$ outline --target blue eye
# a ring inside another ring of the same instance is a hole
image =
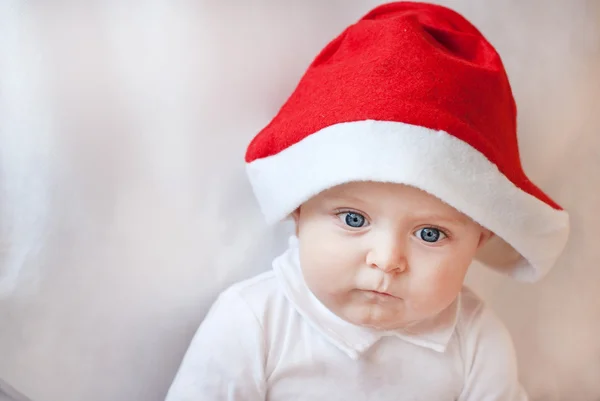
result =
[[[362,215],[358,213],[352,212],[345,212],[338,215],[342,220],[345,224],[353,228],[360,228],[365,226],[366,224],[366,218]]]
[[[416,231],[414,234],[422,240],[429,243],[435,243],[447,236],[444,233],[438,229],[432,227],[428,227]]]

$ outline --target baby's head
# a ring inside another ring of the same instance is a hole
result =
[[[547,272],[565,247],[569,226],[567,213],[528,178],[521,167],[516,130],[516,107],[503,63],[493,47],[472,24],[455,12],[442,6],[408,2],[380,5],[344,31],[320,52],[278,114],[251,142],[246,153],[247,172],[261,208],[269,223],[291,216],[297,221],[301,258],[307,282],[321,300],[334,311],[357,323],[385,327],[417,320],[441,310],[455,299],[472,258],[521,281],[537,281]],[[400,303],[368,290],[390,293],[406,300]]]
[[[300,246],[300,259],[305,281],[316,297],[332,311],[342,318],[355,324],[386,329],[392,329],[436,315],[452,303],[461,289],[466,272],[477,251],[489,238],[491,233],[467,216],[422,190],[401,184],[373,182],[352,182],[326,190],[301,205],[293,214]]]
[[[436,315],[452,303],[461,289],[466,272],[476,252],[489,238],[491,233],[462,213],[422,190],[402,184],[371,182],[352,182],[329,189],[303,203],[293,214],[300,246],[300,258],[303,274],[309,288],[321,302],[340,317],[355,324],[386,329],[392,329]]]

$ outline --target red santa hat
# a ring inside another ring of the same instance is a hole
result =
[[[311,64],[294,91],[275,117],[249,144],[246,155],[247,173],[263,213],[269,222],[281,221],[308,199],[331,187],[353,181],[374,181],[407,184],[428,192],[467,215],[496,234],[477,257],[484,263],[522,281],[536,281],[550,269],[565,246],[569,229],[568,213],[528,179],[521,166],[516,131],[516,106],[501,58],[493,47],[471,23],[454,11],[438,5],[410,2],[395,2],[377,7],[344,31],[324,48]]]

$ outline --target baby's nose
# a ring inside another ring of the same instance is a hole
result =
[[[372,267],[379,269],[387,273],[401,273],[408,269],[408,265],[406,256],[405,247],[400,241],[390,241],[390,244],[379,244],[368,253],[367,260],[367,264]]]

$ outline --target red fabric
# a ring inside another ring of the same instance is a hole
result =
[[[438,5],[410,2],[396,2],[382,5],[374,9],[328,44],[313,61],[293,93],[274,118],[249,144],[246,155],[246,163],[271,156],[325,127],[338,123],[364,120],[397,121],[445,131],[468,143],[488,158],[509,179],[518,187],[557,209],[562,209],[527,178],[521,166],[516,133],[516,108],[509,82],[500,57],[492,46],[473,25],[456,12]]]

